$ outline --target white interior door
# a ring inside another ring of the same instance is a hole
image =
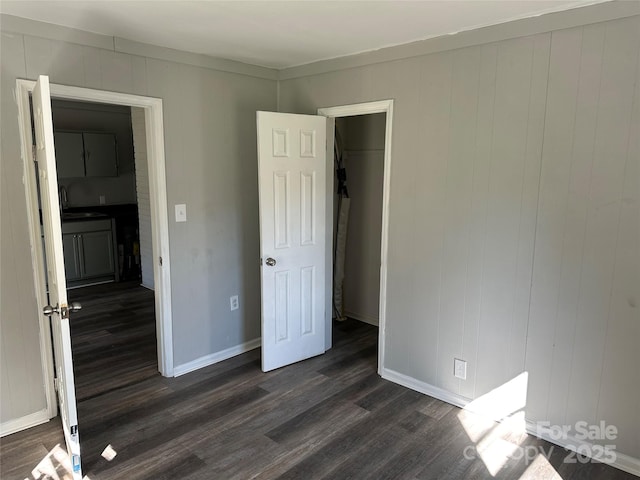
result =
[[[325,308],[327,230],[327,186],[326,117],[265,112],[257,112],[259,181],[262,312],[262,370],[266,372],[325,352]]]
[[[65,438],[74,478],[81,479],[80,445],[78,433],[76,404],[69,320],[69,312],[73,309],[68,306],[67,296],[58,191],[49,82],[48,77],[40,76],[33,91],[33,115],[35,128],[36,150],[36,158],[38,166],[44,239],[46,248],[46,265],[48,277],[49,300],[51,321],[55,360],[56,386]]]

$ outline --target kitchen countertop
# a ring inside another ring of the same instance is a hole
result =
[[[61,216],[62,222],[79,221],[83,221],[99,219],[103,219],[110,218],[107,214],[96,212],[63,212]]]

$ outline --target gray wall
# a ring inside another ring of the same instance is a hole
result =
[[[343,70],[320,73],[322,64],[280,72],[280,110],[314,114],[318,107],[395,98],[391,183],[386,368],[462,397],[476,398],[525,371],[529,372],[527,418],[567,423],[600,418],[619,426],[618,451],[640,458],[640,369],[636,368],[640,324],[637,306],[640,293],[638,238],[640,79],[639,66],[640,16],[581,27],[596,13],[610,19],[633,4],[621,2],[490,28],[484,37],[495,41],[474,46],[474,32],[409,47],[407,51],[437,50],[447,42],[466,48],[395,60],[384,59],[386,50],[336,62]],[[231,67],[249,76],[212,70],[230,63],[170,52],[165,55],[130,42],[71,31],[73,41],[47,40],[31,34],[12,33],[3,26],[2,45],[0,205],[0,325],[2,329],[0,421],[4,422],[45,408],[38,340],[38,316],[32,278],[15,105],[12,95],[16,77],[31,78],[46,72],[55,82],[162,97],[164,101],[169,212],[175,203],[187,203],[189,223],[170,223],[176,365],[259,336],[255,109],[275,110],[276,82],[252,76],[252,67]],[[466,382],[452,377],[453,356],[470,362]],[[228,313],[228,295],[240,292],[242,307],[237,317]],[[139,55],[110,51],[113,45],[126,47]],[[544,33],[558,24],[578,27]],[[505,41],[513,32],[534,34]]]
[[[640,458],[640,372],[636,350],[640,339],[639,217],[639,77],[640,16],[634,17],[398,60],[287,79],[280,82],[280,109],[285,112],[314,113],[316,108],[391,98],[395,101],[390,201],[386,343],[385,368],[465,398],[477,398],[526,371],[529,375],[527,419],[571,424],[602,419],[619,427],[618,452]],[[453,377],[453,357],[468,360],[468,375],[465,381]],[[284,79],[305,70],[283,71]]]
[[[386,113],[340,118],[336,120],[336,128],[342,136],[348,189],[351,201],[348,234],[347,239],[344,284],[344,310],[346,316],[377,325],[379,321],[380,274],[384,157]]]
[[[2,15],[1,158],[2,208],[0,227],[2,278],[0,312],[2,340],[0,419],[2,424],[46,408],[38,340],[39,313],[37,309],[31,262],[16,106],[13,96],[16,78],[34,79],[40,74],[48,74],[52,82],[163,98],[172,283],[174,362],[176,366],[243,343],[260,336],[257,192],[256,126],[255,110],[276,110],[276,81],[261,77],[275,77],[272,71],[199,57],[135,45],[129,47],[161,58],[116,52],[99,46],[121,45],[120,40],[29,22],[16,22]],[[171,214],[175,203],[187,203],[188,222],[176,224]],[[241,308],[232,314],[229,310],[229,295],[240,294]],[[245,75],[206,68],[208,63],[250,73]],[[41,32],[60,38],[55,40],[35,36]],[[187,63],[161,59],[184,58]],[[59,39],[67,33],[70,41]]]
[[[43,410],[47,407],[46,402],[39,341],[39,316],[34,285],[24,188],[16,105],[12,94],[16,77],[25,77],[23,40],[22,36],[2,33],[0,48],[1,65],[0,104],[2,113],[0,117],[1,147],[0,170],[0,328],[1,335],[0,370],[0,423],[5,423]]]

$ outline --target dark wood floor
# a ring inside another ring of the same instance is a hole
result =
[[[259,349],[175,379],[154,376],[79,402],[80,434],[83,451],[83,469],[90,479],[335,479],[542,479],[634,479],[629,475],[602,464],[564,464],[567,452],[555,447],[547,462],[540,458],[533,463],[509,458],[504,462],[494,455],[489,467],[479,458],[464,459],[465,448],[476,446],[470,437],[488,439],[495,436],[495,442],[521,442],[522,447],[543,447],[547,452],[551,445],[528,436],[507,431],[501,426],[473,416],[450,405],[381,379],[376,373],[377,328],[351,320],[334,327],[334,348],[324,355],[265,374],[260,371]],[[3,439],[0,451],[2,479],[24,479],[47,452],[63,441],[57,420]],[[109,443],[118,453],[110,463],[99,455]]]
[[[154,292],[140,286],[138,282],[107,283],[105,284],[69,290],[69,300],[81,302],[83,309],[71,314],[71,326],[73,357],[77,400],[82,401],[128,385],[132,385],[158,374],[156,335],[154,301]]]

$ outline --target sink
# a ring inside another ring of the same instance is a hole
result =
[[[62,221],[69,220],[76,220],[96,218],[105,218],[109,216],[101,213],[95,212],[66,212],[62,214]]]

